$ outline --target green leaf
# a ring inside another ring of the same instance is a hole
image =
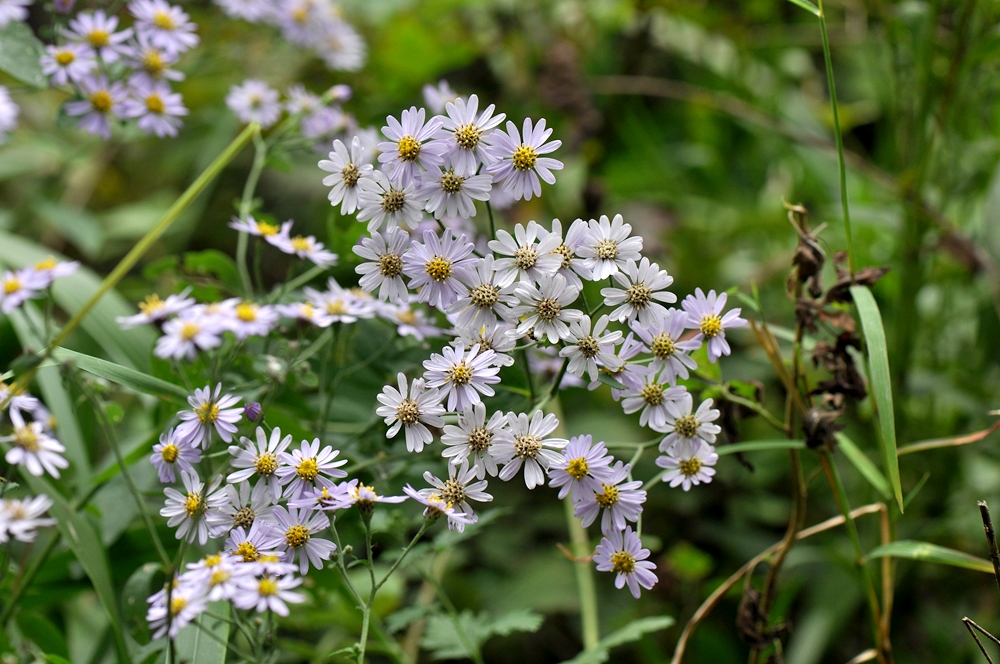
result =
[[[994,575],[994,569],[991,561],[984,559],[956,550],[926,542],[907,540],[900,540],[876,548],[868,554],[868,558],[893,557],[937,563],[978,571]]]
[[[55,654],[45,653],[45,659],[51,664],[73,664],[70,660]]]
[[[106,293],[82,320],[81,326],[104,350],[112,360],[119,364],[138,369],[146,369],[149,364],[150,350],[157,336],[151,327],[141,327],[124,331],[116,321],[116,317],[136,314],[136,308],[117,292],[113,290]],[[56,279],[52,288],[54,299],[61,308],[71,315],[79,311],[101,287],[102,279],[93,272],[82,266],[69,278]],[[68,259],[49,249],[24,238],[0,230],[0,262],[15,268],[33,265],[52,256],[58,261],[64,261]]]
[[[142,646],[150,642],[150,631],[146,620],[147,606],[146,600],[153,593],[153,583],[156,576],[161,572],[160,565],[156,563],[146,563],[138,568],[131,576],[125,585],[122,594],[122,601],[124,625],[130,635]]]
[[[53,653],[53,656],[65,661],[69,654],[67,643],[60,629],[53,624],[47,617],[33,611],[22,611],[17,614],[16,623],[25,637],[41,649]]]
[[[602,664],[610,659],[610,649],[631,642],[638,641],[646,634],[667,629],[675,623],[674,618],[667,616],[652,616],[633,621],[624,627],[608,635],[601,640],[596,648],[584,651],[574,658],[562,664]]]
[[[864,286],[853,286],[850,290],[858,311],[866,341],[873,401],[878,419],[882,454],[886,472],[893,493],[902,513],[904,505],[897,457],[893,399],[890,378],[886,339],[881,316],[876,302],[870,290]]]
[[[720,456],[742,452],[749,452],[770,450],[791,449],[805,449],[805,442],[800,440],[776,439],[776,440],[752,441],[727,445],[721,445],[716,448],[716,453]]]
[[[178,401],[182,403],[187,399],[187,393],[184,388],[121,365],[64,348],[58,348],[53,351],[54,357],[61,362],[71,362],[82,370],[143,394],[154,396],[170,401]]]
[[[186,272],[204,277],[208,276],[217,278],[222,284],[231,290],[239,292],[242,288],[238,270],[232,258],[218,250],[205,250],[200,252],[188,252],[183,255],[184,268]]]
[[[842,433],[838,432],[836,436],[839,448],[847,459],[851,462],[863,477],[887,500],[892,500],[892,489],[885,477],[868,457],[852,440]]]
[[[44,54],[44,45],[33,33],[28,25],[20,21],[11,21],[4,29],[0,30],[0,69],[18,80],[39,88],[48,88],[48,80],[41,68],[40,59]]]
[[[51,516],[56,519],[56,526],[89,578],[108,616],[119,662],[131,662],[121,627],[121,619],[106,553],[94,527],[86,517],[72,508],[65,499],[46,479],[23,472],[22,477],[25,483],[34,493],[47,495],[54,503],[49,511]]]
[[[598,381],[615,389],[621,390],[625,390],[628,388],[612,376],[604,371],[600,371],[598,374]]]
[[[543,616],[526,609],[517,609],[493,619],[488,613],[474,614],[470,611],[464,611],[455,618],[442,614],[431,615],[427,624],[427,629],[420,645],[430,652],[434,659],[471,658],[480,651],[483,644],[493,636],[505,636],[517,631],[534,632],[539,629],[543,621]],[[469,652],[469,647],[473,648],[475,652]]]
[[[808,0],[787,0],[797,6],[808,11],[814,15],[820,18],[821,14],[819,7],[814,4]]]
[[[230,627],[229,622],[204,614],[198,620],[200,625],[191,624],[181,630],[176,639],[176,645],[178,661],[194,664],[224,664],[228,648],[224,644],[228,643]],[[208,612],[229,619],[230,604],[226,601],[217,601],[208,604]],[[206,631],[213,633],[217,638],[207,635]]]

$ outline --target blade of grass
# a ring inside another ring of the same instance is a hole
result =
[[[64,348],[55,348],[52,353],[55,358],[61,362],[70,362],[82,370],[138,392],[171,401],[184,403],[188,395],[184,388],[109,361],[98,358]]]
[[[787,0],[797,6],[808,11],[817,17],[821,17],[821,11],[818,7],[808,0]]]
[[[838,448],[842,451],[844,455],[866,480],[887,500],[892,500],[893,494],[889,482],[868,457],[852,440],[842,433],[837,433]]]
[[[806,445],[803,441],[795,440],[777,439],[779,440],[755,441],[745,442],[728,445],[721,445],[716,448],[716,453],[720,456],[744,452],[748,452],[789,449],[805,449]]]
[[[870,558],[893,557],[944,564],[986,573],[994,575],[994,568],[992,562],[963,552],[926,542],[909,540],[900,540],[873,549],[866,557]]]
[[[894,417],[894,409],[886,339],[879,308],[870,290],[865,286],[853,286],[850,290],[858,311],[866,341],[872,397],[879,426],[879,437],[886,474],[901,512],[905,509],[900,481]]]

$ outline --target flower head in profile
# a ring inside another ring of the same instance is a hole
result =
[[[166,496],[165,506],[159,511],[161,516],[168,518],[167,526],[177,527],[176,538],[185,540],[191,543],[196,541],[202,546],[208,541],[209,529],[206,515],[209,510],[221,507],[227,500],[226,493],[218,488],[221,479],[216,477],[208,487],[201,481],[196,472],[181,471],[181,476],[185,490],[183,494],[170,486],[163,490]]]
[[[56,520],[44,516],[54,502],[47,496],[43,494],[37,496],[20,499],[0,499],[0,545],[12,539],[22,542],[29,543],[34,541],[39,528],[55,525]]]
[[[640,261],[643,242],[642,236],[631,237],[632,226],[624,222],[622,215],[616,214],[611,222],[604,214],[597,220],[590,219],[588,236],[581,244],[577,254],[583,259],[583,265],[591,272],[593,281],[602,281],[626,267],[629,260]]]
[[[378,494],[374,487],[365,485],[355,478],[339,485],[338,497],[332,506],[336,509],[342,509],[353,506],[358,508],[363,516],[371,516],[376,503],[395,504],[406,501],[406,496],[386,496]]]
[[[208,609],[208,595],[202,586],[191,584],[176,584],[169,594],[166,592],[158,593],[148,609],[146,618],[155,640],[166,636],[176,638],[180,631]]]
[[[491,146],[488,151],[494,162],[487,167],[487,171],[503,184],[504,191],[511,192],[516,199],[530,200],[532,195],[541,196],[540,178],[549,184],[555,184],[555,177],[552,171],[563,169],[563,163],[555,159],[543,156],[556,151],[562,145],[560,140],[547,141],[552,132],[552,128],[546,129],[546,120],[540,119],[534,126],[530,118],[525,118],[521,134],[513,122],[508,121],[506,125],[507,131],[496,129],[491,135]]]
[[[455,346],[445,346],[440,354],[434,354],[422,364],[426,370],[424,378],[430,388],[439,388],[441,399],[447,398],[447,412],[463,411],[474,404],[481,402],[481,395],[491,397],[496,393],[490,385],[500,383],[499,369],[495,362],[495,352],[490,350],[483,351],[477,344],[467,351],[461,343]]]
[[[612,480],[613,472],[609,466],[615,459],[608,454],[604,442],[593,443],[591,434],[571,438],[568,445],[562,452],[562,459],[549,467],[549,485],[560,488],[558,497],[561,501],[569,495],[575,504],[590,495],[602,492],[602,485]]]
[[[413,242],[409,251],[403,258],[403,273],[410,278],[408,287],[419,291],[418,302],[425,302],[444,311],[466,293],[466,287],[462,284],[472,281],[477,260],[471,256],[475,245],[463,234],[456,237],[450,229],[442,232],[440,238],[433,231],[425,231],[423,235],[424,243]]]
[[[333,151],[329,153],[329,158],[318,162],[319,168],[332,174],[323,178],[323,184],[331,188],[328,197],[331,205],[341,204],[340,211],[342,215],[354,213],[358,208],[358,185],[361,180],[372,176],[373,166],[365,161],[364,150],[358,137],[352,139],[350,149],[339,139],[333,141]]]
[[[374,292],[377,288],[379,300],[401,304],[407,301],[408,293],[402,277],[403,271],[403,257],[410,247],[410,236],[400,228],[394,228],[384,233],[372,232],[370,237],[361,238],[360,244],[353,248],[354,253],[367,261],[357,266],[355,270],[361,277],[358,285],[367,292]]]
[[[275,502],[281,494],[281,478],[276,474],[280,464],[280,456],[291,443],[292,438],[290,434],[282,438],[280,428],[274,428],[269,435],[261,426],[256,428],[256,444],[247,437],[240,437],[241,446],[229,446],[229,452],[233,457],[232,466],[237,470],[227,476],[227,482],[232,484],[248,480],[256,475],[259,483],[265,483],[270,489]]]
[[[448,505],[452,506],[468,516],[474,522],[478,520],[469,501],[484,503],[493,501],[493,496],[485,492],[487,481],[477,478],[477,469],[464,465],[460,467],[449,463],[448,469],[449,475],[447,480],[441,480],[429,472],[425,472],[423,476],[425,481],[434,488],[420,490],[422,495],[429,497],[436,494]]]
[[[425,381],[421,378],[415,378],[408,391],[406,375],[401,372],[397,374],[398,390],[390,385],[385,386],[377,398],[382,405],[376,409],[376,414],[384,419],[386,425],[390,427],[386,434],[387,438],[395,437],[402,427],[405,431],[406,446],[409,452],[420,453],[425,445],[433,442],[433,436],[427,426],[441,427],[445,424],[441,416],[446,411],[440,404],[442,397],[438,389],[425,389]]]
[[[140,313],[130,316],[116,318],[116,322],[124,329],[129,329],[141,325],[163,321],[173,315],[178,314],[188,309],[195,304],[195,299],[188,297],[191,288],[187,288],[180,293],[168,295],[165,300],[160,298],[156,293],[151,294],[142,302],[138,304]]]
[[[265,129],[275,124],[280,118],[282,111],[282,106],[279,100],[280,93],[261,80],[247,79],[242,84],[232,86],[226,98],[226,105],[243,123],[257,122]]]
[[[620,589],[627,584],[632,595],[638,599],[640,595],[640,588],[651,589],[658,580],[653,571],[656,567],[654,563],[647,560],[650,554],[649,550],[642,548],[640,539],[629,525],[622,531],[615,531],[605,534],[595,552],[594,560],[597,570],[616,573],[615,586]]]
[[[501,430],[497,433],[495,445],[497,461],[504,465],[499,474],[501,480],[509,482],[523,466],[525,484],[529,490],[545,483],[545,470],[563,461],[564,457],[559,451],[568,445],[568,441],[561,438],[547,438],[558,426],[559,422],[553,414],[543,414],[541,410],[536,410],[530,419],[526,413],[508,413],[508,428]]]
[[[709,360],[714,363],[719,357],[730,354],[731,350],[725,335],[726,330],[747,325],[747,320],[740,318],[741,308],[735,308],[723,314],[728,297],[725,292],[718,294],[712,289],[707,296],[699,287],[693,295],[688,295],[681,304],[688,317],[686,327],[697,330],[693,341],[706,343]]]
[[[31,475],[40,476],[46,473],[56,478],[60,478],[60,469],[68,467],[69,463],[64,457],[65,447],[48,433],[42,423],[38,421],[26,422],[18,408],[10,408],[8,415],[14,431],[9,435],[0,437],[0,441],[13,444],[4,457],[8,463],[14,465],[23,465]]]
[[[681,486],[685,491],[689,491],[692,485],[711,482],[715,472],[714,466],[719,458],[713,447],[698,437],[680,441],[668,449],[666,454],[656,459],[656,464],[666,471],[662,478],[664,482],[669,482],[671,487]]]
[[[242,398],[231,394],[221,395],[222,386],[220,382],[215,388],[214,393],[210,385],[196,389],[194,394],[188,397],[188,402],[192,409],[178,412],[181,423],[176,430],[177,437],[194,446],[201,446],[207,450],[213,428],[222,440],[227,443],[232,441],[232,436],[237,430],[236,424],[242,417],[242,408],[237,405]]]
[[[276,236],[272,244],[285,253],[309,260],[321,268],[327,268],[337,264],[338,255],[324,248],[323,243],[317,241],[314,236],[307,236],[298,235],[294,236]]]
[[[174,483],[176,479],[175,470],[195,472],[194,464],[201,462],[201,452],[197,446],[177,435],[176,430],[172,428],[160,435],[159,441],[153,448],[153,453],[149,459],[157,471],[158,478],[161,483]]]
[[[405,186],[415,182],[419,167],[426,171],[436,169],[444,164],[444,154],[447,148],[442,142],[431,140],[442,124],[441,119],[434,117],[425,121],[426,111],[412,107],[402,111],[401,121],[391,116],[387,116],[387,125],[382,128],[383,135],[389,140],[378,144],[379,162],[389,169],[389,177],[392,182]]]
[[[418,491],[408,484],[402,490],[408,497],[425,506],[423,514],[425,519],[433,522],[442,516],[446,517],[449,529],[464,532],[465,526],[475,522],[478,518],[460,511],[453,505],[446,502],[437,492],[423,493],[428,490]]]

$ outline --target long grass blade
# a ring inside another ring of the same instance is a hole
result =
[[[885,557],[900,558],[937,563],[987,573],[993,575],[994,569],[991,561],[974,556],[963,552],[926,542],[909,540],[899,540],[876,548],[869,552],[867,558],[878,558]]]

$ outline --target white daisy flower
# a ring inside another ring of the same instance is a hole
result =
[[[206,320],[199,320],[192,317],[183,316],[166,322],[163,326],[164,335],[158,339],[153,353],[162,359],[186,359],[190,361],[194,361],[199,350],[208,350],[216,348],[221,345],[222,341],[221,335],[223,331],[219,324]]]
[[[667,406],[672,401],[682,399],[687,392],[685,387],[679,386],[671,387],[666,384],[658,382],[654,374],[647,373],[644,382],[640,388],[626,391],[622,403],[623,411],[627,414],[631,414],[641,410],[640,417],[640,426],[646,426],[658,430],[665,425],[668,414]]]
[[[474,404],[481,402],[480,394],[491,397],[496,393],[490,385],[500,383],[499,367],[495,365],[495,352],[491,350],[482,351],[476,344],[466,353],[464,345],[458,343],[455,347],[445,346],[440,354],[435,353],[422,364],[426,370],[424,376],[430,388],[440,388],[440,399],[447,397],[447,412],[463,411]]]
[[[182,95],[172,91],[167,82],[163,81],[139,82],[131,88],[132,96],[122,103],[121,117],[137,119],[136,126],[148,135],[154,135],[160,138],[176,136],[183,123],[180,118],[189,114],[189,110],[183,105]]]
[[[441,232],[440,238],[432,231],[425,231],[423,235],[424,243],[413,242],[409,251],[403,258],[403,273],[411,279],[407,287],[418,291],[417,302],[425,302],[441,310],[445,310],[462,296],[466,290],[462,282],[469,283],[473,278],[472,273],[476,266],[478,260],[471,256],[475,245],[463,234],[456,237],[450,229]]]
[[[553,152],[561,146],[561,141],[557,140],[546,142],[553,130],[546,128],[546,120],[541,118],[533,128],[531,118],[525,118],[523,126],[523,140],[514,122],[507,121],[507,132],[497,129],[492,131],[489,152],[494,162],[487,167],[487,171],[503,182],[503,190],[511,192],[516,199],[530,200],[533,194],[540,197],[541,193],[540,178],[549,184],[555,184],[555,177],[551,171],[563,169],[563,163],[557,160],[542,156]]]
[[[39,292],[47,287],[47,279],[37,271],[31,268],[24,268],[17,271],[5,271],[0,277],[0,313],[9,314],[26,301],[35,297]]]
[[[64,261],[60,262],[50,255],[45,259],[38,262],[33,266],[35,271],[50,284],[57,278],[73,275],[80,268],[80,263],[76,261]]]
[[[362,301],[351,291],[343,288],[331,277],[327,282],[328,290],[321,292],[311,288],[305,288],[304,292],[311,303],[325,314],[325,319],[331,322],[348,323],[354,323],[360,318],[370,318],[374,316],[374,309]]]
[[[685,392],[680,398],[667,403],[667,414],[665,420],[659,425],[652,429],[669,434],[661,441],[659,448],[663,452],[667,452],[672,447],[681,442],[695,438],[699,438],[710,444],[715,444],[718,435],[721,431],[721,427],[713,423],[721,416],[720,411],[712,407],[714,403],[712,398],[704,400],[694,412],[693,409],[693,397],[689,392]]]
[[[153,639],[159,639],[168,636],[172,639],[177,637],[181,630],[208,609],[208,598],[203,587],[190,585],[179,585],[174,587],[169,595],[170,604],[168,609],[167,604],[168,595],[164,593],[158,602],[153,602],[147,612],[146,618],[150,628],[153,632]]]
[[[280,315],[290,318],[306,322],[321,328],[329,327],[334,321],[333,317],[329,316],[325,311],[319,308],[312,302],[305,302],[301,303],[279,304],[273,307]]]
[[[358,208],[358,183],[363,179],[371,177],[374,167],[365,161],[364,148],[356,135],[352,140],[350,150],[338,139],[333,141],[333,151],[329,153],[329,159],[318,161],[319,168],[332,174],[323,179],[323,185],[332,187],[328,197],[332,205],[341,204],[340,214],[353,214]]]
[[[159,442],[153,448],[153,453],[149,459],[157,471],[158,478],[161,483],[172,483],[176,482],[175,468],[189,472],[194,472],[194,464],[201,462],[201,451],[194,445],[178,436],[175,429],[172,428],[159,436]]]
[[[259,518],[255,518],[249,529],[239,525],[231,530],[223,548],[233,555],[241,557],[244,563],[257,562],[263,555],[274,554],[268,547],[269,543],[275,538],[272,524]]]
[[[55,525],[56,519],[43,517],[52,505],[52,500],[47,496],[43,494],[37,496],[20,499],[0,499],[0,544],[4,544],[12,538],[18,541],[28,543],[35,541],[38,529]]]
[[[313,46],[329,69],[343,71],[357,71],[362,68],[367,56],[367,47],[363,39],[351,25],[341,19],[328,24],[323,34],[313,42]]]
[[[589,234],[589,225],[581,219],[576,219],[570,226],[566,233],[565,239],[563,239],[562,226],[560,219],[553,219],[551,233],[539,225],[538,232],[539,237],[544,240],[553,235],[559,238],[559,245],[551,252],[558,254],[562,260],[558,273],[563,275],[569,283],[582,289],[583,284],[581,279],[592,280],[592,273],[584,264],[584,260],[576,254]]]
[[[492,253],[477,261],[476,269],[469,271],[467,282],[463,280],[467,290],[466,294],[458,299],[448,308],[448,312],[457,327],[461,329],[480,329],[484,327],[495,327],[499,318],[510,323],[512,319],[511,307],[517,304],[517,299],[513,295],[514,285],[501,286],[503,275],[494,270],[494,258]]]
[[[233,332],[238,340],[244,340],[252,336],[267,336],[277,325],[279,321],[279,316],[272,306],[259,304],[237,298],[233,298],[219,303],[219,310],[225,328]]]
[[[316,569],[323,569],[323,561],[329,559],[336,549],[336,545],[330,541],[313,536],[330,527],[330,520],[323,512],[285,507],[278,505],[272,513],[275,537],[269,544],[270,548],[286,551],[286,562],[293,562],[298,554],[300,574],[304,575],[308,572],[310,564]]]
[[[389,141],[379,143],[378,149],[381,153],[378,158],[380,163],[391,167],[390,177],[391,181],[405,186],[414,182],[418,173],[417,164],[428,172],[444,164],[443,155],[447,148],[442,142],[431,140],[442,124],[441,118],[433,117],[425,122],[425,110],[412,107],[402,111],[401,122],[390,116],[386,118],[388,126],[382,127],[382,133]]]
[[[610,472],[610,477],[601,483],[600,489],[588,495],[584,494],[581,500],[574,505],[574,516],[581,518],[581,525],[586,528],[592,524],[603,510],[601,529],[603,533],[619,532],[625,529],[627,521],[636,522],[643,509],[642,505],[646,499],[646,491],[641,490],[642,480],[626,481],[632,467],[618,460]]]
[[[492,115],[495,107],[492,103],[477,116],[479,99],[474,93],[466,100],[458,98],[446,103],[444,109],[447,114],[442,120],[442,125],[436,136],[446,147],[445,156],[458,176],[470,176],[476,173],[480,165],[489,165],[493,160],[487,150],[490,134],[507,116],[502,113]]]
[[[492,350],[496,353],[494,363],[498,366],[511,366],[516,362],[510,354],[516,346],[516,340],[507,334],[511,327],[508,325],[499,323],[494,325],[484,325],[478,329],[472,328],[457,328],[458,337],[452,340],[451,345],[456,346],[461,343],[466,347],[471,347],[478,344],[482,350]]]
[[[5,28],[11,21],[24,21],[28,16],[28,11],[27,7],[31,5],[34,0],[3,0],[0,4],[0,29]]]
[[[231,463],[237,470],[227,476],[227,482],[233,484],[248,480],[256,474],[259,478],[258,483],[264,483],[271,489],[272,497],[276,502],[281,494],[281,483],[277,473],[281,453],[285,451],[292,441],[292,436],[288,435],[282,438],[280,428],[274,428],[269,436],[261,426],[256,428],[256,445],[247,437],[240,437],[241,446],[229,446],[229,453],[235,458]]]
[[[667,309],[660,302],[672,303],[677,301],[676,295],[665,290],[675,280],[664,270],[660,270],[658,265],[643,257],[638,264],[632,260],[627,261],[622,271],[616,272],[612,277],[622,288],[602,288],[601,293],[607,306],[616,308],[610,314],[611,319],[624,323],[638,320],[640,326],[651,327],[667,314]]]
[[[646,350],[641,342],[635,339],[633,333],[629,331],[616,355],[623,362],[617,370],[612,371],[607,367],[601,367],[601,371],[606,373],[624,386],[625,389],[610,388],[613,397],[617,402],[630,390],[639,390],[643,387],[646,377],[650,372],[649,366],[627,362]],[[596,380],[587,385],[588,389],[592,391],[598,388],[602,383]]]
[[[242,564],[239,558],[226,553],[210,554],[198,561],[187,565],[188,569],[179,579],[182,586],[190,584],[197,584],[202,586],[207,593],[209,601],[227,601],[232,599],[239,586],[238,585],[242,577],[254,574],[253,566]]]
[[[138,304],[140,313],[130,316],[117,317],[116,322],[124,329],[129,329],[142,325],[162,321],[172,315],[178,314],[188,309],[195,304],[195,299],[188,297],[191,288],[186,288],[181,293],[169,295],[164,301],[157,294],[149,294],[144,301]]]
[[[580,246],[576,254],[583,259],[583,266],[590,271],[594,281],[601,281],[625,268],[629,260],[637,261],[641,259],[643,240],[641,236],[629,237],[632,229],[630,224],[624,223],[622,215],[616,214],[611,222],[606,215],[602,215],[599,221],[591,219],[589,223],[589,234]]]
[[[372,292],[378,289],[379,300],[402,304],[408,300],[408,292],[402,278],[403,268],[403,257],[409,249],[411,240],[406,232],[398,228],[394,228],[383,234],[373,231],[370,237],[362,238],[359,245],[355,245],[352,252],[368,261],[357,266],[354,271],[361,276],[358,285],[367,292]]]
[[[40,476],[46,473],[56,478],[60,477],[59,469],[68,467],[69,463],[63,456],[66,447],[46,432],[40,421],[25,422],[18,408],[11,408],[8,413],[13,429],[11,435],[0,437],[0,442],[12,443],[12,447],[7,452],[5,456],[7,463],[14,465],[23,465],[31,475]]]
[[[178,54],[198,45],[199,39],[196,33],[197,25],[189,20],[189,16],[177,6],[171,5],[164,0],[133,0],[127,5],[136,20],[134,26],[136,32],[146,35],[152,43],[170,53]]]
[[[566,371],[581,378],[586,374],[592,382],[598,380],[599,366],[607,368],[611,372],[617,372],[625,362],[615,354],[615,346],[622,340],[622,333],[618,331],[606,331],[609,322],[608,315],[600,316],[591,333],[591,318],[584,314],[579,320],[570,324],[568,333],[565,339],[566,346],[559,351],[559,356],[571,359]]]
[[[225,100],[227,107],[244,123],[258,122],[264,130],[270,127],[280,119],[282,112],[282,106],[279,100],[280,93],[260,80],[247,79],[241,84],[232,86]]]
[[[82,12],[68,22],[68,29],[64,31],[65,36],[74,41],[82,42],[92,49],[106,63],[111,63],[116,61],[127,52],[127,41],[133,36],[133,31],[130,27],[117,32],[119,20],[115,15],[106,15],[103,10],[98,10],[92,13],[88,12]]]
[[[604,441],[593,444],[591,434],[570,438],[568,446],[562,451],[562,459],[557,463],[553,463],[549,469],[549,486],[560,487],[558,498],[562,500],[569,496],[574,503],[578,503],[582,500],[603,491],[602,484],[610,482],[613,474],[610,465],[615,459],[607,453]]]
[[[278,237],[271,243],[284,253],[296,256],[303,259],[307,259],[322,268],[328,268],[337,264],[338,255],[325,249],[323,243],[318,242],[314,236],[307,236],[298,235],[291,237]]]
[[[427,521],[434,521],[442,516],[447,518],[449,529],[464,532],[465,526],[473,523],[478,519],[457,510],[454,506],[447,502],[437,493],[433,492],[427,495],[422,494],[408,484],[403,489],[404,493],[413,500],[425,506],[424,517]]]
[[[516,475],[523,465],[525,484],[529,490],[545,483],[544,471],[553,465],[561,463],[564,457],[557,451],[567,446],[569,441],[559,438],[545,438],[558,427],[558,421],[553,414],[544,415],[540,409],[533,413],[530,421],[526,413],[509,413],[507,417],[509,427],[496,432],[494,446],[496,461],[504,465],[499,474],[501,480],[508,481]]]
[[[43,417],[38,417],[37,413],[44,408],[39,400],[35,397],[26,392],[23,388],[19,388],[16,392],[12,393],[13,387],[0,379],[0,414],[8,408],[35,413],[34,420],[43,421]]]
[[[257,222],[253,216],[248,216],[246,220],[242,221],[238,218],[234,216],[229,224],[230,228],[256,236],[265,238],[278,236],[282,229],[281,227],[265,222]]]
[[[662,479],[673,487],[681,485],[684,491],[689,491],[692,485],[711,482],[716,471],[713,466],[717,463],[719,457],[712,446],[699,438],[692,438],[678,442],[668,450],[665,455],[657,458],[655,462],[658,466],[667,470]]]
[[[615,585],[619,589],[627,584],[631,593],[637,600],[640,596],[640,588],[650,589],[659,581],[652,570],[656,568],[655,564],[647,560],[650,554],[648,550],[642,548],[640,539],[629,525],[624,530],[606,533],[595,551],[594,559],[597,570],[617,573]]]
[[[494,264],[494,268],[500,275],[499,285],[507,286],[517,281],[538,282],[543,278],[554,274],[561,268],[562,256],[557,252],[562,239],[550,233],[538,242],[538,235],[545,230],[532,220],[526,227],[516,223],[513,238],[507,231],[502,229],[497,231],[496,239],[488,242],[489,248],[501,257]]]
[[[492,176],[486,174],[465,176],[457,175],[453,169],[435,169],[424,174],[420,179],[420,185],[417,191],[417,196],[426,200],[425,210],[437,219],[444,217],[468,219],[476,215],[475,201],[489,201],[492,184]]]
[[[420,378],[414,378],[408,395],[406,375],[401,372],[397,374],[398,390],[390,385],[385,386],[377,398],[382,405],[376,409],[376,414],[384,419],[386,425],[390,427],[386,434],[386,438],[394,438],[401,428],[405,428],[406,447],[409,452],[420,453],[425,445],[433,442],[433,436],[427,425],[439,428],[445,424],[442,416],[446,411],[440,404],[443,397],[437,389],[425,389],[425,381]]]
[[[644,351],[652,354],[654,359],[649,366],[650,373],[660,373],[659,381],[674,385],[678,377],[687,380],[690,371],[697,368],[697,362],[687,353],[699,349],[701,342],[681,339],[687,322],[687,313],[674,309],[668,309],[666,315],[650,326],[644,326],[638,321],[634,321],[629,325],[644,343]]]
[[[167,526],[178,527],[175,537],[192,543],[197,540],[200,545],[205,545],[209,536],[209,529],[205,515],[209,509],[217,509],[227,502],[225,491],[217,489],[222,478],[216,477],[207,488],[195,472],[182,471],[181,475],[186,495],[171,487],[164,488],[164,492],[167,498],[164,506],[160,511],[161,516],[168,518]]]
[[[408,183],[404,186],[392,184],[383,172],[375,169],[370,177],[358,180],[358,207],[357,220],[361,222],[368,221],[367,229],[370,233],[378,230],[384,225],[388,231],[403,226],[414,229],[423,217],[424,200],[418,197],[415,183]]]
[[[449,479],[444,482],[429,472],[424,472],[423,476],[425,481],[435,489],[424,489],[419,492],[425,496],[438,495],[444,502],[470,517],[473,522],[477,522],[478,518],[468,500],[481,503],[492,502],[493,496],[485,491],[488,485],[487,481],[478,478],[479,473],[476,468],[465,465],[460,467],[448,464]]]
[[[568,284],[565,278],[559,274],[540,278],[537,286],[527,282],[521,282],[515,287],[514,294],[522,304],[512,308],[513,315],[523,319],[515,330],[517,337],[523,337],[530,332],[535,339],[548,338],[549,342],[554,344],[569,336],[569,324],[581,320],[584,315],[580,310],[566,308],[577,300],[580,290]]]
[[[454,466],[471,466],[477,479],[483,479],[486,473],[494,477],[498,475],[498,468],[494,443],[495,434],[508,425],[507,416],[501,411],[497,411],[486,421],[486,404],[479,402],[465,409],[458,414],[458,425],[445,425],[441,439],[445,447],[442,454]]]
[[[277,474],[282,484],[288,485],[284,492],[286,498],[298,498],[306,491],[316,488],[317,480],[324,477],[335,479],[346,477],[347,473],[339,468],[347,463],[347,459],[335,459],[341,453],[330,446],[321,447],[320,439],[316,438],[310,443],[303,439],[299,449],[295,449],[290,453],[285,452],[280,455],[280,463]]]
[[[259,578],[252,576],[241,577],[238,589],[233,598],[233,604],[238,608],[245,610],[253,609],[258,612],[271,611],[278,615],[285,617],[290,613],[286,603],[300,604],[305,601],[305,596],[291,590],[301,585],[302,581],[301,577],[285,576],[274,576],[266,574]]]
[[[46,46],[46,53],[39,58],[43,74],[49,77],[50,86],[61,86],[80,81],[87,76],[97,68],[97,62],[93,55],[93,51],[84,44],[71,43],[60,45],[52,45]]]
[[[251,488],[250,482],[244,481],[237,485],[227,484],[224,489],[227,500],[217,508],[207,511],[206,518],[212,537],[220,537],[238,528],[252,531],[254,524],[260,521],[265,524],[270,520],[273,509],[274,498],[270,488],[262,482]]]
[[[357,507],[363,517],[370,517],[373,512],[376,503],[395,504],[406,501],[406,496],[387,496],[379,495],[373,487],[365,485],[356,478],[339,485],[336,499],[331,506],[335,509],[344,509],[352,506]]]
[[[177,412],[181,421],[176,430],[177,438],[194,446],[199,446],[208,449],[213,428],[223,441],[229,443],[238,428],[236,423],[241,420],[243,409],[237,405],[243,398],[231,394],[221,395],[222,384],[218,383],[213,393],[210,385],[195,389],[195,393],[187,399],[191,409]]]
[[[725,329],[747,326],[747,321],[739,317],[741,312],[739,307],[722,314],[728,297],[725,292],[718,294],[712,289],[707,296],[698,287],[694,295],[688,295],[682,303],[683,308],[688,316],[686,327],[699,331],[691,340],[701,343],[706,340],[709,360],[714,363],[723,355],[730,355],[731,349],[725,337]]]
[[[9,133],[13,132],[17,126],[20,109],[14,102],[11,97],[8,89],[4,86],[0,85],[0,145],[6,142]],[[2,3],[0,3],[0,29],[3,25],[2,16],[3,12],[2,7]]]

